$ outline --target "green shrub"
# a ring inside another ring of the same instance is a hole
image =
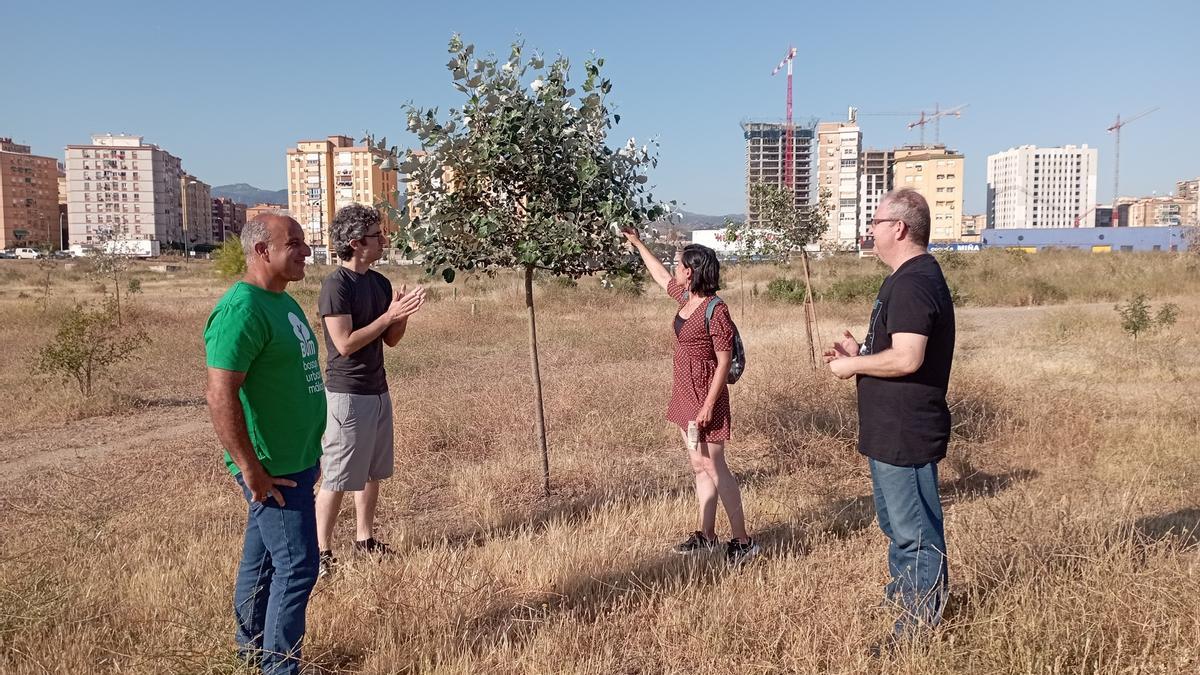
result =
[[[820,295],[822,300],[847,303],[866,301],[874,299],[887,275],[883,273],[849,276],[834,280]]]
[[[83,395],[91,397],[94,382],[111,366],[130,357],[134,351],[149,342],[149,337],[142,330],[119,324],[114,300],[109,298],[101,308],[91,309],[77,304],[63,319],[54,338],[40,349],[36,369],[41,372],[60,375],[68,381],[74,381]]]
[[[214,268],[218,275],[224,279],[231,279],[242,276],[246,270],[246,263],[244,250],[239,236],[227,239],[213,254]]]
[[[788,278],[776,278],[769,282],[764,294],[766,298],[770,300],[786,302],[794,304],[802,304],[805,299],[805,288],[802,281]]]

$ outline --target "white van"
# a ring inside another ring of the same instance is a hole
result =
[[[15,248],[14,251],[15,257],[19,259],[38,259],[42,257],[42,253],[33,248],[24,247],[26,248]]]

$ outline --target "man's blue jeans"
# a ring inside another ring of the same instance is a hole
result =
[[[318,466],[300,472],[278,477],[296,481],[296,487],[275,486],[286,503],[282,508],[272,496],[264,503],[250,501],[250,494],[241,475],[235,477],[249,503],[249,514],[235,588],[234,607],[237,624],[236,638],[242,658],[252,663],[261,663],[263,672],[272,675],[289,675],[300,672],[300,650],[305,628],[306,607],[319,570],[314,493]]]
[[[896,466],[869,458],[872,479],[875,507],[880,528],[889,539],[888,563],[891,580],[885,590],[885,597],[898,605],[904,612],[895,624],[896,636],[910,636],[922,628],[932,628],[940,622],[949,587],[943,515],[938,488],[937,462],[932,462],[915,466]]]

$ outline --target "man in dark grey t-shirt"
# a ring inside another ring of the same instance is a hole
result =
[[[331,226],[332,247],[340,259],[339,267],[323,281],[319,302],[319,313],[323,320],[328,359],[325,378],[328,413],[321,460],[322,484],[316,500],[318,544],[320,551],[320,576],[330,573],[336,562],[332,550],[332,536],[344,491],[354,492],[356,509],[356,551],[378,554],[389,553],[386,545],[374,539],[373,527],[380,482],[394,473],[392,409],[383,362],[383,345],[395,346],[405,333],[408,317],[420,309],[426,296],[423,287],[409,292],[393,292],[389,279],[369,267],[382,256],[384,236],[379,212],[371,207],[355,204],[339,209]]]

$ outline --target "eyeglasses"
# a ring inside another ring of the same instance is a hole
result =
[[[364,235],[363,240],[374,238],[380,241],[385,240],[385,235],[380,230],[380,232]]]
[[[870,224],[873,227],[886,223],[897,222],[905,222],[901,219],[879,219],[875,220],[872,220]]]

